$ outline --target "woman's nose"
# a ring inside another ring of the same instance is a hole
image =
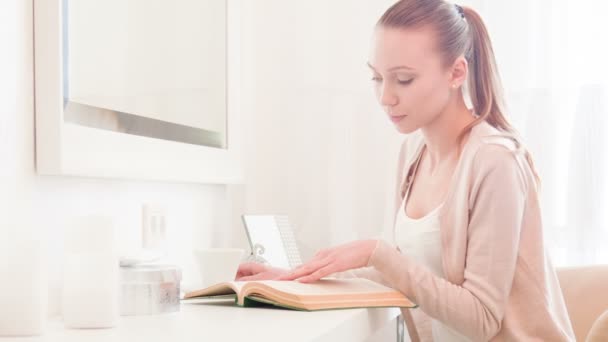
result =
[[[385,85],[381,87],[379,97],[379,101],[382,106],[392,107],[398,104],[398,98],[395,92],[390,87],[385,84]]]

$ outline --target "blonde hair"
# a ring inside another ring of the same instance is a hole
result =
[[[464,55],[469,65],[469,72],[467,85],[471,103],[475,112],[479,117],[462,131],[461,137],[474,126],[484,120],[501,132],[506,134],[519,144],[518,134],[505,116],[505,108],[502,87],[489,34],[481,17],[476,11],[468,7],[463,7],[440,0],[400,0],[390,7],[378,21],[377,26],[389,28],[420,28],[426,26],[433,28],[437,32],[439,50],[442,55],[444,66],[450,66],[459,56]],[[536,179],[537,185],[540,185],[540,179],[529,151],[525,150],[525,157]]]

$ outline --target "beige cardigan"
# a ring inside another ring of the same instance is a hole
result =
[[[533,174],[517,141],[507,137],[484,121],[473,128],[460,156],[445,202],[440,211],[442,250],[442,261],[445,279],[437,276],[393,247],[394,223],[386,241],[380,240],[369,261],[370,268],[358,270],[359,275],[378,280],[404,293],[419,305],[419,309],[402,311],[412,339],[431,340],[428,316],[436,319],[475,341],[567,341],[575,339],[556,274],[545,248],[538,195]],[[393,213],[397,214],[408,182],[403,181],[424,145],[422,134],[418,131],[406,136],[400,153]]]

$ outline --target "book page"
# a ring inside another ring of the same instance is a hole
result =
[[[239,294],[242,288],[247,282],[231,281],[232,282],[225,282],[214,285],[203,289],[190,292],[185,294],[184,299],[199,297],[220,296],[220,295]]]
[[[386,293],[392,293],[396,291],[385,286],[366,279],[359,278],[343,279],[330,279],[326,278],[314,283],[302,283],[295,281],[256,281],[256,283],[260,283],[268,286],[280,291],[296,295],[310,295],[314,296],[323,295],[334,295],[338,294],[342,295],[357,294]]]

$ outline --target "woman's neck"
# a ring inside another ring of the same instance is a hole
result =
[[[475,118],[473,114],[466,106],[461,96],[459,100],[446,107],[446,110],[438,116],[435,120],[425,127],[421,128],[425,142],[431,169],[453,159],[457,159],[460,155],[461,143],[459,139],[463,129],[473,122]],[[466,137],[463,141],[466,141]]]

